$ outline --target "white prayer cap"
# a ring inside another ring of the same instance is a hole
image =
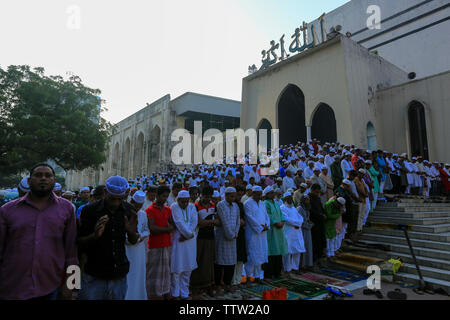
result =
[[[342,205],[345,205],[346,204],[346,200],[344,198],[340,197],[336,200]]]
[[[366,150],[367,153],[372,153],[372,151],[370,150]]]
[[[413,157],[412,160],[417,160],[417,157]]]
[[[321,171],[321,168],[320,167],[316,165],[313,170],[314,171]]]
[[[351,181],[347,179],[344,179],[342,183],[350,186],[352,185]]]
[[[324,158],[324,156],[320,154],[317,156],[317,158],[322,159]]]
[[[220,197],[220,193],[216,190],[214,190],[212,197],[215,198],[216,198]]]
[[[276,193],[282,193],[282,190],[279,188],[278,188],[273,191]]]
[[[62,188],[61,184],[57,183],[55,183],[55,185],[53,189],[53,191],[61,191],[62,189]]]
[[[280,177],[279,176],[276,180],[278,181],[282,181],[283,179]]]
[[[236,189],[232,187],[227,188],[225,190],[225,194],[234,193],[236,193]]]
[[[91,196],[95,195],[94,194],[95,189],[92,189],[90,193]],[[57,191],[57,190],[56,189],[56,191]]]
[[[407,153],[403,153],[402,155],[401,153],[401,157],[407,158]]]
[[[372,161],[371,160],[367,160],[366,159],[365,164],[372,164]]]
[[[23,178],[19,184],[19,188],[22,192],[26,192],[25,193],[30,191],[30,187],[28,183],[28,177],[24,178]]]
[[[273,188],[270,186],[269,186],[265,188],[263,192],[263,195],[267,195],[269,193],[273,191]]]
[[[292,194],[291,192],[286,192],[283,196],[283,198],[286,198],[293,195]]]
[[[190,198],[190,195],[188,191],[184,190],[183,190],[179,192],[177,198],[180,199]],[[134,200],[134,197],[133,198]]]
[[[254,187],[253,186],[249,184],[249,185],[246,186],[246,190],[250,190]]]
[[[368,172],[366,170],[361,168],[362,169],[357,170],[359,171],[359,173],[365,174]]]
[[[301,183],[300,186],[304,188],[307,188],[309,186],[305,183]]]
[[[84,187],[80,189],[80,192],[87,191],[88,191],[90,192],[90,188],[88,187]]]
[[[74,193],[70,191],[67,191],[63,193],[63,196],[74,196],[75,194]]]
[[[309,160],[308,165],[313,164],[315,164],[314,161],[310,161]]]
[[[252,191],[255,192],[262,192],[262,190],[263,192],[262,187],[255,185],[254,187],[253,185]]]
[[[393,154],[393,157],[398,157],[398,154]]]
[[[445,165],[446,167],[450,166],[450,164],[446,163]]]
[[[143,204],[145,201],[146,195],[143,191],[139,190],[135,192],[132,198],[136,203]],[[179,198],[182,192],[181,190],[178,195]],[[186,190],[185,192],[187,192]]]

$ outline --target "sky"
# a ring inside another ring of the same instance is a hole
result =
[[[48,75],[67,76],[68,72],[80,76],[85,86],[102,90],[101,98],[106,101],[104,106],[109,110],[102,116],[115,124],[168,93],[173,99],[188,91],[241,101],[242,78],[248,75],[248,66],[254,64],[261,66],[261,50],[269,48],[270,40],[278,40],[284,33],[288,39],[303,21],[311,22],[325,12],[330,12],[349,0],[282,0],[274,1],[252,0],[41,0],[0,0],[0,26],[1,34],[0,67],[25,64],[35,67],[44,67]]]

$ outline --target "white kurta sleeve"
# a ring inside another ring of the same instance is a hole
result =
[[[261,224],[257,221],[257,218],[256,218],[258,214],[257,209],[258,211],[258,207],[254,205],[256,201],[247,201],[244,205],[244,209],[246,218],[246,222],[248,226],[252,229],[253,232],[257,233],[261,233],[264,229]]]
[[[150,235],[150,231],[148,225],[148,221],[147,214],[143,211],[140,212],[144,213],[139,216],[140,232],[139,232],[141,236],[142,237],[144,238],[149,236]]]
[[[283,217],[287,225],[296,227],[300,227],[301,225],[298,220],[299,219],[295,219],[295,217],[289,213],[289,209],[288,207],[283,205],[281,208]]]
[[[185,223],[183,215],[182,210],[177,203],[176,203],[171,206],[172,216],[174,222],[178,231],[182,234],[184,238],[189,239],[193,238],[194,234],[190,228],[189,223]],[[188,210],[188,208],[185,209]]]
[[[196,208],[195,205],[191,204],[189,204],[188,209],[188,213],[190,214],[190,218],[189,222],[190,230],[192,234],[195,234],[198,224],[198,213]]]

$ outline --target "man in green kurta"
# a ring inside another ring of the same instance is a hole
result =
[[[268,262],[263,266],[264,274],[264,278],[267,280],[271,280],[275,278],[279,278],[281,276],[282,264],[282,255],[288,254],[288,250],[284,230],[284,225],[285,221],[278,203],[274,199],[275,193],[272,187],[268,186],[263,193],[266,197],[265,204],[268,215],[270,219],[270,228],[267,233],[268,249]]]
[[[331,200],[326,203],[324,207],[326,214],[327,218],[325,222],[325,234],[327,241],[327,246],[326,250],[327,254],[327,258],[334,256],[335,252],[338,248],[337,247],[336,239],[337,235],[336,228],[336,220],[342,215],[343,211],[343,207],[345,206],[346,202],[345,198],[339,197],[341,198]]]
[[[380,188],[378,176],[380,175],[380,172],[376,170],[372,164],[372,161],[368,160],[365,163],[366,169],[370,176],[373,181],[373,191],[372,189],[373,195],[373,200],[371,206],[373,211],[376,207],[377,202],[379,191],[380,193]]]

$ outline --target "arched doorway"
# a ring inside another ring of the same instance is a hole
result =
[[[279,99],[277,108],[278,114],[279,141],[280,145],[296,144],[299,141],[306,142],[307,136],[305,122],[305,98],[303,93],[299,87],[289,84],[285,89]]]
[[[138,136],[136,143],[134,155],[134,166],[135,176],[144,174],[143,173],[143,159],[144,139],[144,134],[141,132]]]
[[[323,143],[327,142],[332,143],[337,142],[337,133],[335,113],[331,107],[325,103],[321,103],[316,109],[313,115],[311,133],[311,138],[316,139]]]
[[[267,130],[267,150],[270,151],[271,149],[271,138],[272,138],[271,134],[272,126],[270,122],[266,119],[262,119],[257,129],[258,144],[260,143],[259,138],[259,130]]]
[[[372,122],[368,122],[367,127],[367,141],[368,149],[372,151],[374,151],[378,149],[377,142],[376,131],[374,125],[373,126]]]
[[[429,160],[428,142],[426,125],[425,112],[425,108],[422,103],[417,101],[413,101],[409,106],[408,111],[408,115],[410,138],[411,152],[412,156],[422,156],[425,160]]]

